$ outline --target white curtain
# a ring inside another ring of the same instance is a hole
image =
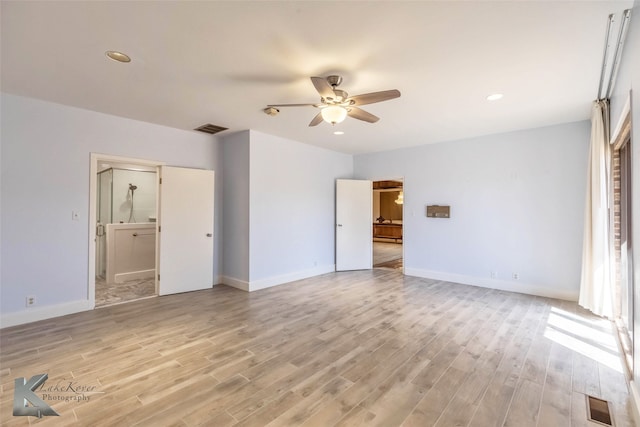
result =
[[[584,231],[582,271],[579,300],[579,304],[596,314],[604,317],[613,318],[614,281],[612,279],[612,264],[610,255],[609,224],[609,176],[611,153],[609,141],[609,108],[608,101],[600,100],[593,103],[591,123],[592,122],[587,190]]]

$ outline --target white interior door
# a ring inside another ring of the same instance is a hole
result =
[[[336,271],[371,269],[373,248],[372,235],[372,182],[367,180],[356,180],[338,179],[336,183]]]
[[[213,261],[214,241],[213,237],[214,221],[214,171],[162,166],[161,174],[159,224],[161,228],[158,234],[160,240],[158,263],[159,282],[158,291],[160,295],[172,294],[209,288],[213,287]]]

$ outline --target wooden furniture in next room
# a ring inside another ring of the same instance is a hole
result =
[[[373,238],[384,238],[395,239],[396,242],[402,239],[402,224],[384,223],[373,223]]]

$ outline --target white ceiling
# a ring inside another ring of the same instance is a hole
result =
[[[296,1],[112,2],[1,1],[1,91],[188,130],[209,122],[230,128],[226,133],[251,129],[347,153],[363,153],[588,119],[591,101],[596,97],[608,13],[618,13],[612,37],[616,36],[622,10],[632,6],[633,1],[474,1],[470,2],[400,1]],[[320,100],[308,77],[342,74],[342,88],[352,95],[390,89],[400,89],[402,98],[362,107],[382,119],[374,125],[349,118],[334,129],[329,124],[307,127],[317,110],[312,107],[282,109],[275,118],[261,112],[270,103],[314,103]],[[103,52],[116,49],[132,56],[132,62],[126,65],[107,59]],[[485,96],[497,92],[505,93],[502,101],[488,102]],[[335,129],[346,132],[341,136],[332,135]]]

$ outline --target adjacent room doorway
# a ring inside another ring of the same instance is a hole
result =
[[[377,268],[403,271],[403,244],[404,230],[403,223],[404,203],[403,178],[387,180],[374,181],[372,186],[373,196],[372,212],[373,220],[372,234],[373,248],[373,267]]]
[[[95,246],[96,254],[95,295],[95,307],[100,307],[156,296],[156,227],[158,182],[156,166],[108,161],[98,161],[97,181]]]
[[[379,269],[398,270],[404,273],[404,227],[403,223],[404,211],[404,178],[377,181],[346,179],[336,179],[336,271]]]

